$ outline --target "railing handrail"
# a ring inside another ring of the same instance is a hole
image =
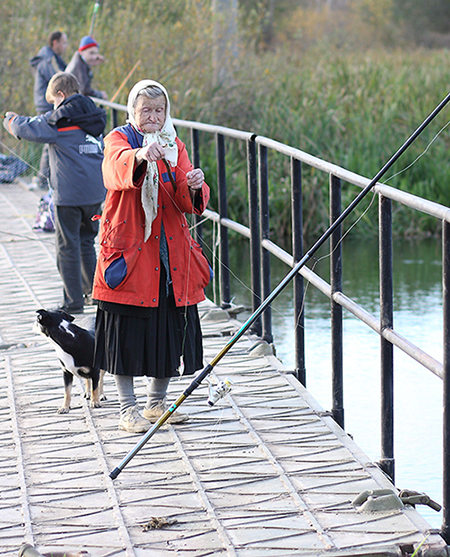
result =
[[[246,141],[254,141],[259,144],[300,161],[310,166],[334,176],[363,189],[370,183],[370,179],[314,156],[301,150],[263,136],[222,126],[208,124],[174,118],[173,123],[178,126]],[[307,267],[303,267],[298,272],[327,297],[333,300],[362,321],[381,336],[385,338],[441,379],[443,378],[443,364],[393,330],[388,328],[381,330],[379,319],[368,312],[361,306],[341,292],[332,293],[331,285]],[[450,223],[450,208],[449,208],[378,182],[373,188],[375,192],[411,208],[425,213]],[[246,238],[251,238],[250,228],[228,218],[222,218],[219,213],[206,209],[202,215],[208,219],[237,233]],[[293,256],[270,240],[262,238],[261,246],[281,261],[293,268],[295,264]],[[92,98],[98,104],[122,111],[127,111],[126,106],[108,101]]]
[[[340,305],[380,335],[390,341],[390,342],[441,379],[443,378],[443,364],[409,341],[392,329],[388,328],[381,330],[379,318],[371,314],[350,298],[341,292],[332,293],[330,284],[320,277],[306,266],[300,269],[299,273],[327,297],[334,300]],[[216,223],[226,227],[238,233],[247,238],[250,238],[250,229],[247,227],[230,219],[224,219],[216,212],[206,209],[202,215]],[[261,242],[261,246],[284,263],[292,268],[296,265],[293,256],[273,242],[264,238]]]
[[[277,152],[294,158],[314,168],[335,176],[350,184],[364,189],[370,182],[368,178],[305,152],[297,148],[289,146],[273,139],[247,131],[243,131],[221,126],[192,121],[173,118],[173,122],[177,126],[189,129],[193,129],[245,141],[253,141]],[[373,191],[408,207],[422,212],[450,223],[450,208],[382,183],[378,183],[373,187]],[[121,111],[126,112],[127,106],[100,99],[91,97],[97,104]]]
[[[334,227],[330,240],[330,285],[305,265],[293,277],[295,329],[294,333],[295,373],[299,381],[306,385],[304,328],[303,277],[331,300],[333,418],[344,428],[343,384],[343,361],[342,308],[346,309],[380,336],[380,370],[382,389],[381,403],[382,425],[380,467],[394,480],[395,465],[393,436],[394,428],[393,380],[394,372],[393,346],[398,348],[444,381],[444,425],[443,524],[441,532],[446,541],[450,541],[450,225],[450,208],[378,182],[372,187],[379,200],[380,314],[377,318],[342,292],[341,242],[343,238],[341,225]],[[330,179],[330,225],[341,217],[341,180],[366,191],[372,180],[300,150],[269,138],[246,131],[174,118],[175,126],[190,129],[193,154],[193,160],[199,161],[198,131],[214,134],[216,142],[218,213],[207,209],[202,216],[218,224],[219,233],[219,286],[223,308],[229,308],[231,304],[228,262],[228,228],[250,239],[252,294],[253,311],[263,322],[263,326],[255,320],[255,333],[272,343],[270,304],[264,312],[258,311],[270,297],[270,253],[292,268],[303,258],[302,215],[302,163],[328,174]],[[394,330],[393,321],[392,209],[391,200],[439,219],[443,226],[443,277],[444,355],[441,363]],[[291,191],[293,256],[269,240],[268,149],[289,157],[291,164]],[[247,147],[247,160],[249,227],[229,219],[227,213],[225,137],[246,141]],[[113,122],[117,120],[116,110],[127,110],[124,106],[97,100],[98,104],[113,108]],[[201,221],[196,219],[196,235],[201,227]]]
[[[310,166],[334,176],[363,189],[370,183],[369,179],[305,152],[272,139],[249,132],[232,129],[227,127],[173,118],[173,123],[178,126],[246,141],[254,141],[259,144],[302,162]],[[307,267],[303,267],[299,272],[303,276],[325,295],[349,311],[380,335],[385,338],[437,376],[443,378],[443,364],[409,341],[391,329],[387,328],[381,330],[378,318],[372,315],[361,306],[340,292],[331,293],[331,285]],[[450,208],[378,182],[374,187],[374,192],[411,208],[425,213],[450,223]],[[251,237],[250,228],[228,218],[221,218],[219,213],[206,209],[202,216],[247,238]],[[290,267],[294,267],[295,263],[293,256],[268,239],[261,239],[261,246]],[[108,101],[92,98],[98,104],[122,111],[127,111],[126,106]]]

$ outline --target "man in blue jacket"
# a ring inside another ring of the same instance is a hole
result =
[[[48,39],[48,44],[40,49],[37,55],[30,59],[30,64],[34,74],[34,101],[37,114],[43,114],[53,109],[53,105],[47,102],[45,96],[48,84],[52,76],[56,73],[65,70],[66,64],[62,57],[66,51],[68,42],[66,34],[60,31],[56,31],[51,33]],[[41,189],[47,189],[49,180],[49,166],[48,145],[44,145],[40,162],[39,175],[39,185]]]
[[[94,241],[98,231],[98,221],[96,216],[100,214],[106,191],[103,185],[101,166],[103,158],[103,140],[102,136],[106,123],[106,113],[89,98],[79,94],[79,83],[73,75],[61,72],[52,76],[47,89],[46,98],[49,103],[53,103],[54,110],[34,117],[19,116],[12,111],[5,114],[4,126],[14,136],[31,141],[49,144],[50,178],[55,208],[55,231],[57,266],[63,282],[63,300],[60,307],[69,313],[83,313],[85,298],[90,296],[96,263],[96,255]]]

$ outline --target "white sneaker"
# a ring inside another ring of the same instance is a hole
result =
[[[137,403],[135,406],[128,408],[124,414],[120,416],[119,425],[119,429],[124,430],[130,433],[143,433],[147,431],[150,427],[150,422],[141,416]]]
[[[143,411],[143,415],[149,422],[153,423],[157,422],[160,417],[165,413],[168,408],[165,399],[160,401],[157,405],[151,408],[145,407]],[[175,410],[168,419],[167,422],[169,423],[176,424],[183,423],[189,420],[189,415],[181,413]]]

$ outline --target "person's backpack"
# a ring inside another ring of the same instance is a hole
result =
[[[13,182],[15,178],[24,172],[28,169],[28,164],[25,162],[14,156],[8,156],[0,153],[0,183],[9,183]]]
[[[54,221],[55,223],[54,206],[53,200],[50,193],[46,193],[46,194],[42,196],[39,202],[37,213],[36,220],[34,227],[35,230],[41,230],[47,232],[54,232],[55,230]]]

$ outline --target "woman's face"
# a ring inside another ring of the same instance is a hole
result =
[[[166,112],[166,101],[165,96],[158,97],[154,99],[149,98],[145,96],[139,96],[135,108],[135,112],[134,116],[136,123],[140,129],[146,133],[153,133],[161,130],[165,122]]]

